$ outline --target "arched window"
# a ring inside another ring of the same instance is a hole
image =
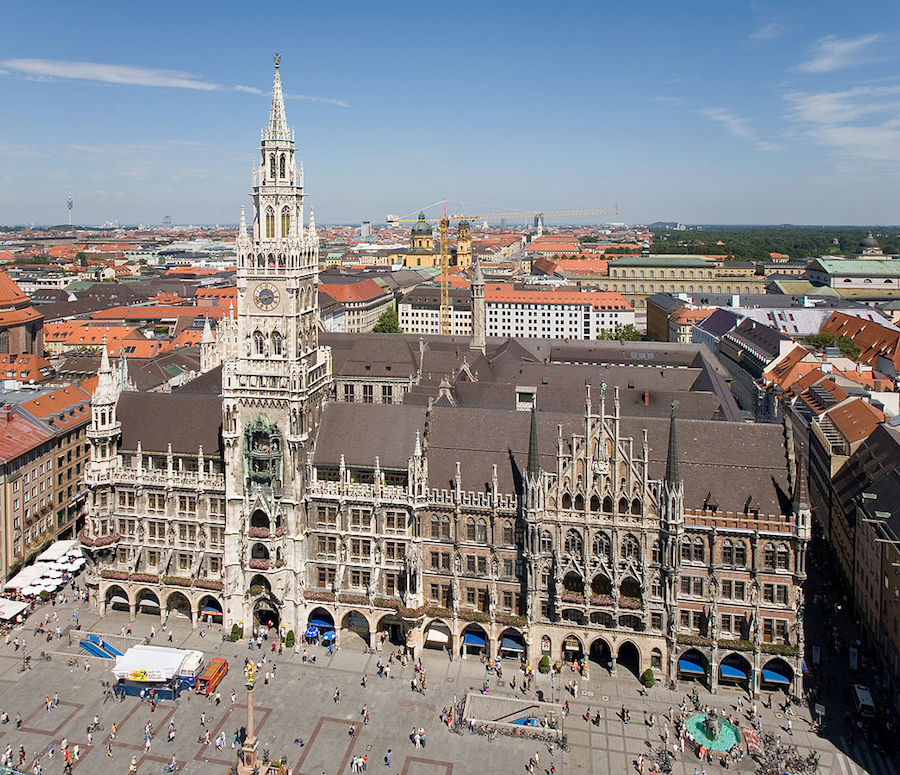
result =
[[[503,524],[503,543],[508,546],[511,546],[515,544],[514,526],[512,521],[506,520]]]
[[[694,539],[693,548],[693,562],[705,562],[705,544],[703,538],[698,537]]]
[[[541,552],[547,553],[552,552],[553,546],[553,541],[551,533],[548,530],[542,533],[540,541],[540,546]]]
[[[281,333],[276,331],[271,334],[272,350],[272,356],[282,357],[284,354],[284,339]]]
[[[432,514],[430,522],[430,533],[432,538],[440,538],[440,517],[436,514]]]
[[[724,565],[730,566],[734,564],[734,548],[732,542],[729,540],[725,540],[722,547],[722,561]]]
[[[651,563],[657,564],[661,562],[661,548],[659,540],[654,540],[651,547]]]
[[[590,503],[590,510],[593,512],[599,512],[601,506],[599,497],[595,494],[591,496]]]
[[[573,529],[567,532],[565,542],[565,552],[571,555],[581,557],[583,550],[583,542],[581,534]]]
[[[578,493],[575,497],[574,502],[574,506],[575,510],[582,511],[584,510],[584,506],[585,502],[582,494]]]
[[[747,562],[747,553],[746,544],[742,541],[737,541],[734,545],[734,565],[738,567],[745,567]]]
[[[690,540],[686,538],[682,541],[681,548],[681,562],[692,562],[692,546]]]
[[[593,543],[593,553],[595,557],[603,557],[609,559],[610,555],[610,539],[605,533],[601,532],[595,536]]]
[[[276,166],[275,157],[272,153],[269,160],[269,173],[270,171],[269,177],[274,180],[276,176]]]
[[[634,498],[631,505],[631,514],[639,516],[642,514],[642,505],[640,499]]]
[[[451,524],[449,516],[444,515],[441,519],[440,530],[440,537],[448,540],[451,536]]]
[[[265,338],[261,331],[256,330],[253,335],[253,353],[256,355],[264,355],[265,351]]]
[[[567,510],[572,508],[572,499],[570,494],[564,493],[562,497],[562,508]]]
[[[640,545],[636,538],[630,534],[626,534],[622,540],[620,552],[622,558],[625,559],[635,560],[639,559],[640,553]]]
[[[612,513],[613,509],[613,501],[611,495],[606,495],[603,500],[603,512],[608,513]]]
[[[777,568],[780,570],[790,570],[790,554],[787,547],[783,545],[779,545],[776,554],[776,558]]]
[[[275,218],[274,211],[271,207],[267,207],[265,215],[265,222],[266,238],[271,239],[275,237]]]
[[[768,570],[775,570],[776,552],[773,544],[767,544],[764,550],[764,567]]]
[[[476,541],[482,544],[487,544],[487,528],[486,523],[484,519],[479,519],[476,525]]]
[[[466,522],[466,541],[475,541],[476,538],[475,521],[473,518],[468,518]]]
[[[286,237],[290,236],[291,230],[291,219],[289,207],[283,207],[281,214],[281,236]]]
[[[284,154],[280,155],[279,168],[279,177],[284,178],[286,174],[286,158]]]
[[[620,514],[624,514],[628,513],[628,500],[624,496],[620,498],[618,505],[618,511]]]

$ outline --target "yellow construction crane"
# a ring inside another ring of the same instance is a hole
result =
[[[612,208],[550,211],[522,211],[502,213],[492,213],[456,214],[448,216],[446,200],[443,200],[441,218],[424,218],[425,221],[439,220],[440,246],[440,288],[441,328],[442,334],[450,334],[449,273],[448,242],[449,221],[482,220],[502,218],[522,218],[526,219],[550,216],[573,216],[607,214],[619,214],[618,204]],[[419,222],[420,218],[398,218],[389,214],[385,219],[388,224],[396,223]]]

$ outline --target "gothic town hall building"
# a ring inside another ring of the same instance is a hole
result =
[[[387,640],[416,654],[428,648],[514,659],[586,660],[598,669],[701,679],[713,688],[732,683],[757,692],[768,685],[799,691],[803,648],[802,594],[810,520],[790,428],[742,422],[719,367],[707,350],[693,345],[483,339],[483,288],[473,287],[474,338],[325,334],[319,326],[317,300],[318,239],[313,216],[305,219],[303,171],[286,118],[278,68],[252,186],[252,226],[242,217],[237,244],[237,315],[221,324],[216,343],[204,335],[205,375],[168,394],[126,391],[127,373],[104,356],[93,404],[88,514],[82,540],[90,559],[89,578],[102,613],[117,607],[136,617],[165,617],[168,612],[248,628],[259,621],[299,635],[313,621],[335,628],[339,648]],[[484,283],[477,267],[473,286]]]

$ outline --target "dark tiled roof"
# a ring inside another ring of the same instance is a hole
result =
[[[201,444],[206,456],[222,456],[221,437],[222,406],[220,397],[192,394],[123,392],[120,396],[117,413],[122,425],[122,449],[135,450],[139,441],[145,453],[165,453],[171,442],[173,452],[183,454],[196,454]]]

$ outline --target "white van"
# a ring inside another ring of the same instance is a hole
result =
[[[856,709],[860,716],[867,719],[875,718],[876,709],[870,691],[866,686],[857,684],[853,688],[853,698]]]

